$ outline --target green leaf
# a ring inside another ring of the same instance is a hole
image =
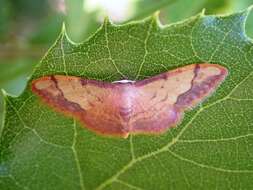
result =
[[[67,30],[72,40],[77,41],[83,40],[85,37],[89,36],[89,34],[93,33],[99,27],[99,23],[96,19],[96,13],[90,13],[86,12],[84,8],[84,4],[85,0],[77,0],[73,1],[71,0],[67,0],[65,1],[67,12],[65,16],[65,21],[67,28]]]
[[[137,1],[136,2],[136,9],[134,14],[130,20],[137,19],[142,19],[152,13],[156,11],[167,7],[174,4],[177,1],[175,0],[139,0]]]
[[[160,26],[155,16],[144,20],[117,26],[106,20],[101,28],[92,36],[84,42],[79,44],[72,43],[66,35],[64,29],[55,43],[37,66],[32,75],[25,90],[20,96],[16,97],[5,95],[5,122],[0,141],[0,189],[103,189],[233,189],[253,189],[253,182],[253,76],[253,42],[245,35],[244,26],[250,9],[227,16],[206,16],[202,13],[185,21],[166,26]],[[220,64],[228,68],[230,74],[213,96],[196,108],[186,113],[183,122],[177,127],[169,130],[165,134],[157,136],[135,135],[127,139],[113,138],[98,136],[88,130],[72,119],[55,112],[40,102],[38,98],[31,92],[30,85],[31,80],[43,76],[53,74],[66,74],[99,80],[112,81],[125,78],[132,79],[143,79],[174,68],[198,62],[207,62]]]
[[[175,3],[170,6],[169,6],[162,10],[163,11],[164,21],[168,20],[170,22],[174,22],[187,18],[192,15],[197,13],[203,9],[204,8],[206,9],[206,13],[209,14],[213,14],[219,12],[223,12],[224,14],[224,10],[221,9],[223,9],[227,10],[228,5],[226,5],[232,2],[225,0],[177,0]],[[176,11],[173,10],[178,10]]]
[[[34,63],[38,62],[33,59],[23,58],[13,59],[9,57],[9,58],[4,59],[4,58],[1,59],[0,66],[0,89],[4,89],[14,94],[20,94],[20,92],[22,92],[26,85],[26,81],[28,76],[32,73],[32,67],[36,64]],[[2,127],[3,105],[3,101],[2,92],[0,95],[0,132]]]

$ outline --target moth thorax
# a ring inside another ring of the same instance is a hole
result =
[[[112,82],[113,83],[123,83],[121,84],[130,83],[135,83],[135,81],[129,80],[123,79],[125,80],[121,80]]]

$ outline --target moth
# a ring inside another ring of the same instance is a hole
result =
[[[163,133],[169,128],[178,125],[182,119],[185,111],[194,107],[204,100],[206,97],[210,96],[223,81],[228,74],[228,70],[224,67],[216,64],[202,63],[200,64],[193,64],[175,69],[143,80],[135,81],[126,80],[116,81],[112,83],[108,82],[86,79],[82,77],[58,75],[46,76],[33,80],[31,85],[32,91],[36,94],[48,105],[58,111],[79,120],[82,125],[98,134],[109,136],[114,136],[127,138],[129,134],[158,134]]]

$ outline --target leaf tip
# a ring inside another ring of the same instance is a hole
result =
[[[154,13],[152,16],[153,19],[155,20],[159,20],[160,10],[159,10],[155,12]]]
[[[248,7],[239,12],[233,14],[238,15],[239,15],[243,17],[244,18],[243,21],[246,22],[246,20],[249,14],[252,10],[253,8],[253,4]]]
[[[151,17],[151,20],[159,26],[162,26],[162,24],[161,24],[159,16],[160,16],[160,11],[159,10],[155,12],[154,13]]]
[[[245,9],[244,9],[241,11],[233,14],[238,18],[239,18],[240,22],[240,26],[239,26],[241,30],[243,35],[247,38],[248,38],[246,34],[246,22],[250,12],[251,12],[253,8],[253,4],[251,5]]]
[[[109,17],[110,16],[105,16],[104,19],[103,24],[103,28],[105,26],[109,26],[113,25]]]
[[[253,4],[249,6],[246,10],[247,13],[248,11],[248,13],[252,11],[253,7]]]
[[[206,9],[204,7],[201,12],[198,14],[202,17],[206,16],[205,15]]]
[[[8,96],[7,95],[7,92],[3,89],[1,89],[1,92],[4,97]]]
[[[7,97],[12,97],[12,95],[8,93],[8,92],[3,89],[1,89],[1,91],[4,101],[5,101],[9,98]]]
[[[62,24],[61,33],[64,34],[66,33],[66,26],[64,21]]]
[[[246,20],[250,12],[251,12],[253,8],[253,4],[251,5],[244,10],[243,11],[245,15],[245,20]]]
[[[61,34],[60,33],[61,39],[64,39],[65,38],[69,43],[74,44],[75,44],[70,38],[68,34],[67,35],[66,26],[65,22],[62,23]]]

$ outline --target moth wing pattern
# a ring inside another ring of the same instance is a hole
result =
[[[118,136],[123,137],[127,135],[123,128],[121,123],[121,119],[118,115],[118,110],[114,109],[116,104],[115,100],[119,99],[120,95],[113,89],[110,83],[103,83],[102,81],[88,80],[73,76],[54,75],[52,76],[48,76],[37,79],[32,82],[32,91],[39,95],[43,99],[45,103],[59,111],[63,112],[68,115],[76,117],[85,126],[98,133],[103,134],[107,133],[113,136]]]
[[[112,83],[94,80],[90,80],[78,77],[57,75],[41,77],[32,81],[32,91],[40,97],[50,106],[75,118],[79,119],[84,126],[97,133],[108,136],[117,136],[126,138],[130,133],[153,134],[157,134],[165,132],[169,128],[175,126],[182,120],[184,111],[193,108],[213,93],[218,86],[223,82],[228,73],[226,68],[216,64],[201,63],[203,64],[194,64],[182,67],[142,80],[134,82],[120,82]]]
[[[225,78],[228,74],[225,68],[216,64],[209,64],[194,64],[178,68],[142,81],[137,81],[136,84],[139,94],[135,100],[134,106],[132,129],[132,133],[162,133],[169,127],[177,125],[181,120],[185,110],[193,108],[214,92],[214,91]]]

